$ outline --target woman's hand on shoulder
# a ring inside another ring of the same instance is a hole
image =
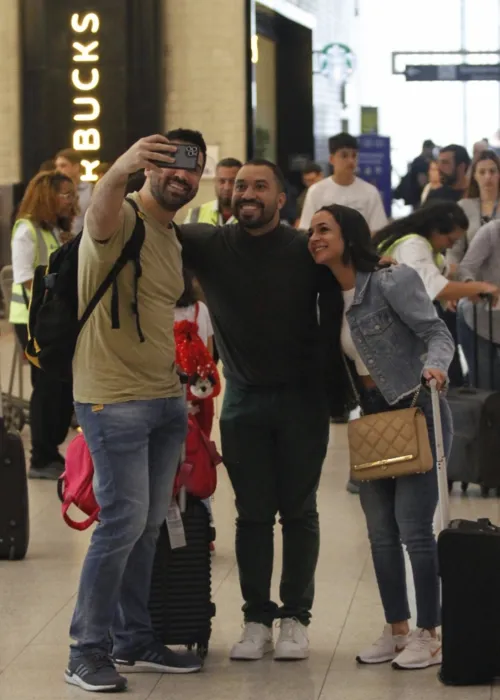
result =
[[[430,368],[423,371],[423,377],[426,383],[431,383],[432,379],[436,380],[437,391],[440,391],[444,388],[447,382],[447,377],[446,373],[439,369],[435,368]]]
[[[398,265],[398,263],[395,259],[390,256],[381,256],[379,260],[379,263],[381,266],[385,266]]]

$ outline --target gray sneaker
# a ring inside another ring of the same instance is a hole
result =
[[[40,468],[32,467],[29,470],[28,475],[30,479],[58,480],[63,473],[65,468],[64,465],[57,462],[55,462],[45,467]]]
[[[65,672],[65,679],[67,683],[77,686],[89,692],[121,692],[127,689],[127,680],[117,672],[108,654],[103,651],[97,650],[93,652],[86,653],[70,659],[68,667]]]

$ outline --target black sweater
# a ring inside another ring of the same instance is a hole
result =
[[[319,272],[308,251],[306,235],[292,228],[280,224],[273,232],[260,236],[251,236],[237,224],[217,227],[200,224],[180,226],[184,263],[197,277],[205,294],[213,322],[216,341],[228,378],[242,384],[255,387],[289,386],[311,381],[314,376],[322,383],[318,370],[319,356],[317,302]]]

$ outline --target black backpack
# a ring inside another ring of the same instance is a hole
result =
[[[50,255],[48,266],[38,266],[35,270],[31,293],[31,300],[29,308],[27,358],[34,365],[62,381],[72,382],[72,362],[78,336],[87,321],[109,288],[112,287],[111,306],[112,329],[120,328],[119,315],[117,277],[129,261],[133,262],[135,270],[134,281],[134,296],[132,307],[136,322],[140,342],[145,342],[140,325],[138,302],[138,281],[142,273],[140,254],[145,237],[145,229],[143,216],[133,199],[126,199],[136,212],[136,221],[133,232],[116,261],[90,301],[81,318],[78,318],[78,255],[82,232]]]

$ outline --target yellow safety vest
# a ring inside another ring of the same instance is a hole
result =
[[[417,237],[423,238],[428,245],[432,253],[434,261],[438,269],[442,270],[444,266],[445,262],[444,256],[440,253],[436,253],[432,247],[431,243],[426,239],[418,234],[409,234],[402,237],[396,241],[383,251],[383,255],[390,257],[398,245],[407,240]],[[378,252],[380,253],[383,242],[378,247]]]
[[[34,269],[39,265],[47,265],[50,255],[61,246],[55,235],[52,231],[36,227],[30,219],[21,219],[15,222],[12,233],[12,240],[19,224],[28,225],[35,244],[35,252]],[[17,284],[13,283],[9,319],[10,323],[15,324],[27,324],[29,316],[28,306],[30,293],[22,284]]]
[[[190,209],[184,222],[185,223],[207,223],[216,226],[220,224],[219,216],[220,217],[217,200],[213,200],[193,209]],[[233,216],[225,223],[233,223],[237,220]]]

